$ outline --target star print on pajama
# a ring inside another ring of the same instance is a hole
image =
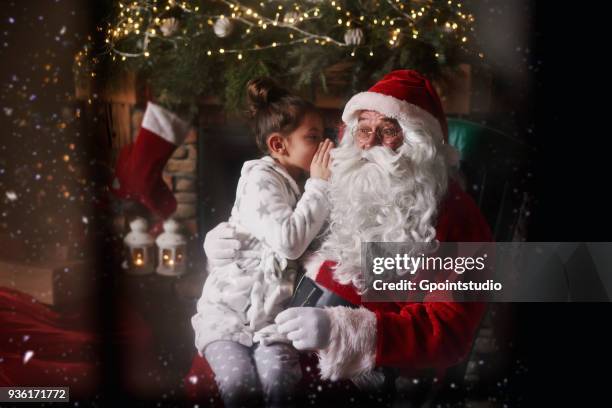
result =
[[[269,215],[270,213],[265,203],[261,202],[257,210],[257,211],[260,216],[261,217]]]
[[[197,312],[192,319],[196,340],[196,347],[200,353],[211,341],[222,340],[235,341],[248,347],[259,341],[288,341],[284,336],[274,335],[274,319],[277,313],[285,307],[293,291],[297,269],[296,259],[300,257],[319,233],[329,213],[328,182],[321,179],[309,179],[305,182],[303,195],[295,181],[286,170],[269,156],[244,163],[236,191],[236,198],[229,221],[242,245],[234,261],[221,266],[208,266],[208,277],[197,305]],[[241,254],[249,252],[250,258],[241,258]]]
[[[263,180],[260,180],[256,183],[258,188],[260,192],[264,190],[268,190],[271,188],[272,184],[269,180],[261,179]]]
[[[267,406],[291,406],[290,396],[301,375],[297,352],[285,335],[278,333],[274,319],[285,307],[292,294],[298,268],[296,262],[320,231],[329,213],[326,181],[319,179],[307,179],[302,195],[297,184],[286,171],[269,157],[244,163],[237,189],[237,196],[229,222],[235,229],[241,244],[241,251],[249,251],[259,256],[259,262],[237,258],[234,262],[221,266],[209,267],[201,298],[197,304],[197,313],[192,318],[198,352],[205,355],[213,371],[226,407],[238,407],[247,403],[251,405],[261,394],[265,397]]]
[[[262,396],[266,407],[291,407],[294,399],[293,391],[302,377],[301,369],[297,350],[287,344],[277,343],[267,346],[259,344],[250,348],[234,342],[224,341],[215,341],[206,347],[204,354],[215,375],[215,379],[221,394],[225,408],[256,406],[262,405],[260,400]]]

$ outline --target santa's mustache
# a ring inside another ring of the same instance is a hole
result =
[[[406,177],[412,166],[412,162],[408,156],[404,154],[403,149],[396,151],[384,146],[375,146],[367,150],[363,150],[356,146],[352,146],[332,150],[332,178],[334,173],[339,174],[356,174],[356,172],[363,171],[370,166],[374,166],[376,170],[370,169],[381,173],[389,177]]]

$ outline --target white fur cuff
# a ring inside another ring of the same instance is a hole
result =
[[[172,112],[152,102],[148,102],[141,126],[169,142],[177,146],[183,143],[190,129],[190,125]]]
[[[322,264],[325,262],[325,258],[321,256],[318,252],[309,252],[304,255],[302,259],[302,264],[305,271],[305,275],[313,280],[315,280]]]
[[[326,308],[331,318],[330,346],[318,352],[321,378],[334,380],[343,379],[350,379],[362,376],[372,371],[375,367],[376,351],[376,330],[377,324],[376,315],[364,307],[352,308],[340,306]]]

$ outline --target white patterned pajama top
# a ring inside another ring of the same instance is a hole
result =
[[[241,250],[234,262],[218,267],[209,267],[209,274],[197,305],[197,313],[192,318],[196,347],[200,355],[209,343],[218,340],[228,340],[237,342],[249,347],[255,342],[289,341],[275,331],[274,318],[284,308],[292,293],[297,271],[296,259],[300,257],[320,231],[329,214],[329,205],[327,193],[327,181],[314,178],[307,179],[302,196],[297,184],[284,168],[275,162],[273,158],[266,156],[260,159],[244,162],[229,223],[234,227],[241,242]],[[256,257],[240,257],[244,251],[255,251]]]

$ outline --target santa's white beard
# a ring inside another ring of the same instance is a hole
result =
[[[444,158],[428,145],[420,149],[405,143],[395,152],[386,147],[378,146],[363,151],[356,146],[343,146],[333,150],[332,173],[330,181],[330,198],[332,207],[328,235],[320,251],[326,259],[337,261],[334,279],[343,284],[351,283],[361,292],[365,288],[363,275],[361,271],[361,243],[374,241],[421,243],[434,241],[436,233],[435,226],[438,204],[447,187],[447,169]]]

